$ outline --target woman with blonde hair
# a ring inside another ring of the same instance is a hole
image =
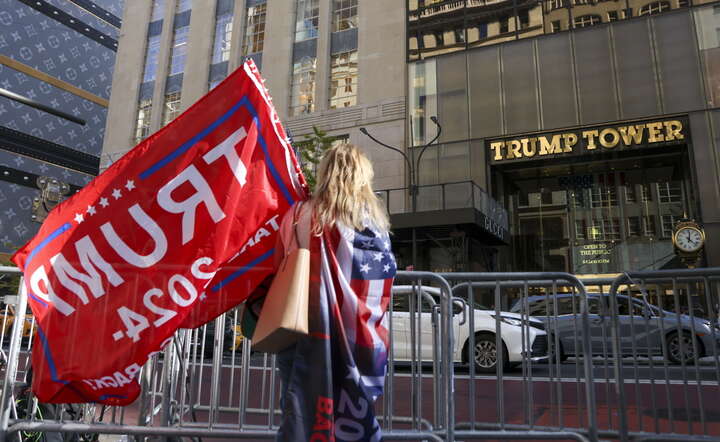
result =
[[[373,403],[383,390],[389,338],[383,319],[388,306],[396,265],[390,248],[388,215],[372,189],[373,169],[370,161],[356,146],[341,143],[328,150],[319,164],[316,188],[309,201],[298,203],[283,217],[275,253],[277,265],[292,247],[308,247],[311,255],[309,311],[309,335],[277,356],[282,381],[281,406],[283,414],[277,440],[286,441],[319,440],[380,440],[380,427],[374,415]]]

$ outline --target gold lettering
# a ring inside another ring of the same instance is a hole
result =
[[[495,161],[499,161],[503,159],[502,149],[505,147],[505,143],[501,141],[497,141],[499,142],[493,142],[490,144],[490,148],[494,151],[494,155],[493,160]]]
[[[556,153],[563,153],[560,140],[561,135],[552,135],[552,141],[548,142],[547,137],[539,137],[540,143],[540,155],[546,155]]]
[[[619,127],[618,129],[622,137],[623,142],[626,146],[630,146],[633,144],[641,144],[645,126],[646,125],[634,125],[630,126]]]
[[[588,150],[592,150],[596,149],[595,139],[598,135],[598,130],[588,130],[582,132],[582,137],[587,140],[587,145],[586,149]]]
[[[664,136],[661,131],[663,124],[661,123],[647,123],[648,133],[648,142],[653,143],[657,142],[664,141]]]
[[[572,152],[573,150],[573,146],[577,143],[578,139],[577,135],[573,133],[566,133],[562,135],[562,136],[564,140],[564,147],[563,152],[567,153],[568,152]]]
[[[601,131],[599,135],[599,140],[601,145],[606,148],[614,148],[618,144],[619,140],[619,135],[618,131],[612,128],[606,128]],[[607,141],[606,136],[611,134],[612,138],[611,141]]]
[[[665,121],[664,123],[666,130],[666,138],[665,136],[666,141],[681,140],[685,138],[681,131],[682,131],[683,127],[681,122],[677,120],[670,121]]]
[[[536,155],[537,151],[537,145],[536,147],[537,138],[524,138],[520,140],[522,144],[522,152],[525,157],[532,157]]]
[[[519,140],[512,140],[507,143],[507,159],[522,158],[522,154],[521,150],[522,146]]]

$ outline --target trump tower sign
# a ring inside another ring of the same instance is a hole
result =
[[[575,155],[615,152],[625,150],[661,146],[683,144],[687,142],[685,133],[688,120],[675,118],[664,120],[645,122],[637,122],[555,133],[531,135],[520,137],[487,141],[490,161],[493,166],[513,162],[553,158],[560,159]]]
[[[33,389],[41,402],[96,402],[115,405],[130,404],[140,392],[136,377],[149,356],[168,343],[178,328],[199,326],[239,303],[271,272],[273,248],[281,216],[296,200],[305,198],[306,188],[289,143],[255,65],[250,61],[170,124],[141,143],[74,196],[53,209],[37,235],[12,257],[25,274],[24,286],[39,327],[32,359],[34,371]]]

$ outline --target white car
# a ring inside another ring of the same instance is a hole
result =
[[[503,368],[510,368],[519,364],[527,357],[535,363],[548,358],[548,339],[543,322],[533,317],[526,317],[527,323],[524,327],[521,315],[508,312],[500,312],[500,333],[503,344]],[[496,322],[494,310],[480,310],[476,308],[474,312],[474,324],[475,348],[474,357],[476,372],[495,372],[497,363],[496,338]],[[394,357],[395,361],[411,361],[411,356],[409,299],[413,290],[413,286],[393,286],[392,334]],[[456,298],[454,302],[453,326],[455,341],[453,357],[455,363],[469,363],[470,332],[469,307],[465,302]],[[423,295],[420,330],[421,340],[421,360],[430,363],[433,359],[433,343],[434,331],[431,318],[432,305],[438,301],[441,289],[422,285]],[[528,344],[523,352],[523,337]]]

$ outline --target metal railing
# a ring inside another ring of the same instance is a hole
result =
[[[417,212],[454,209],[475,208],[507,231],[509,227],[507,210],[484,190],[473,181],[448,182],[447,183],[417,186]],[[412,207],[409,188],[395,188],[391,189],[377,190],[376,193],[383,201],[389,214],[412,213]]]
[[[720,405],[715,398],[720,391],[720,329],[717,324],[720,289],[720,268],[626,273],[614,278],[582,279],[563,273],[460,273],[398,272],[385,321],[391,340],[384,395],[374,404],[386,440],[558,439],[573,440],[720,440]],[[23,313],[28,299],[22,291],[18,296],[6,296],[0,337],[3,378],[0,440],[17,435],[22,439],[36,433],[60,433],[68,435],[119,434],[146,437],[186,437],[274,439],[281,420],[279,405],[280,384],[275,356],[251,352],[251,343],[238,335],[239,311],[231,310],[210,324],[193,330],[179,330],[173,342],[146,364],[140,377],[142,392],[138,401],[129,407],[59,406],[44,416],[35,411],[46,409],[28,394],[25,383],[35,324]],[[19,276],[16,269],[0,268],[0,274]]]

